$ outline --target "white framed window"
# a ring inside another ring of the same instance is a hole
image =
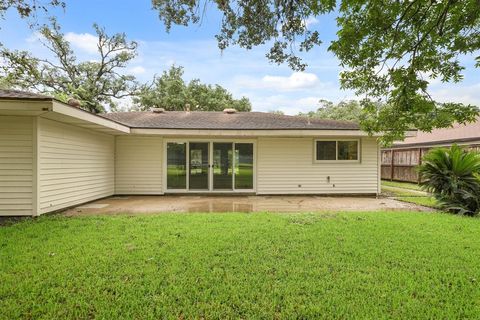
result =
[[[315,139],[314,142],[314,162],[359,162],[360,158],[360,139]]]

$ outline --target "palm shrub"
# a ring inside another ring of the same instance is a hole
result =
[[[422,163],[418,170],[422,177],[422,187],[433,194],[439,203],[445,210],[455,213],[469,215],[477,215],[480,211],[480,154],[472,151],[466,151],[454,144],[451,148],[439,148],[433,149],[424,156]]]

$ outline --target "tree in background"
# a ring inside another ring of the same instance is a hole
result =
[[[146,110],[152,107],[161,107],[171,111],[176,110],[185,110],[186,105],[189,105],[192,111],[221,111],[226,108],[234,108],[239,111],[251,111],[251,102],[245,97],[238,99],[234,99],[231,93],[219,85],[212,85],[202,84],[199,79],[194,79],[187,83],[183,80],[183,67],[179,66],[171,66],[171,68],[163,73],[160,77],[155,77],[154,81],[148,85],[143,85],[133,100],[137,104],[137,108],[141,110]]]
[[[283,111],[279,110],[271,110],[267,112],[270,113],[277,115],[285,115],[285,113]]]
[[[30,24],[32,27],[35,23],[35,19],[34,19],[38,12],[42,12],[47,13],[50,8],[58,7],[65,8],[65,2],[61,0],[49,0],[45,1],[39,0],[0,0],[0,18],[3,19],[7,11],[10,9],[16,10],[21,18],[26,19],[33,18],[33,20],[30,20]]]
[[[299,115],[303,116],[314,117],[323,119],[340,120],[352,121],[356,122],[360,122],[362,117],[362,108],[359,102],[355,100],[346,101],[342,101],[337,104],[327,100],[320,100],[319,102],[321,106],[315,111],[311,111],[306,113],[300,113]]]
[[[97,113],[105,111],[105,105],[109,105],[112,110],[116,108],[116,100],[130,96],[136,92],[137,84],[133,76],[122,74],[122,70],[137,54],[137,42],[127,41],[125,34],[116,34],[112,36],[107,35],[104,29],[95,24],[94,28],[98,38],[98,58],[94,61],[78,61],[56,20],[52,18],[50,26],[44,26],[40,28],[41,42],[53,55],[53,59],[44,59],[36,57],[26,51],[10,50],[1,46],[0,57],[3,61],[0,65],[0,82],[15,88],[20,88],[53,95],[65,102],[71,97],[79,100],[83,109]]]
[[[385,132],[384,140],[388,142],[404,137],[405,130],[415,127],[423,131],[450,126],[456,121],[462,123],[474,120],[479,111],[475,106],[458,103],[438,103],[429,95],[428,88],[430,78],[437,78],[444,82],[458,82],[462,80],[462,66],[459,56],[477,54],[480,47],[480,2],[476,0],[412,0],[408,1],[388,0],[339,0],[309,1],[273,0],[241,0],[227,1],[205,0],[153,0],[153,6],[169,31],[173,24],[181,25],[199,24],[206,11],[216,8],[223,17],[219,31],[216,37],[221,51],[231,45],[237,45],[246,49],[272,42],[272,46],[267,56],[274,63],[288,63],[294,70],[304,70],[306,65],[300,58],[294,48],[301,52],[308,51],[321,44],[320,32],[309,29],[308,19],[332,13],[337,14],[338,39],[331,42],[328,49],[337,56],[344,70],[340,76],[341,88],[352,89],[362,98],[364,116],[362,122],[363,127],[370,132]],[[480,67],[480,57],[476,57],[476,67]]]

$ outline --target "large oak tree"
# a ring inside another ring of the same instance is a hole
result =
[[[27,51],[11,50],[1,46],[0,55],[2,62],[0,66],[0,82],[5,86],[15,87],[53,95],[62,100],[66,101],[71,97],[79,100],[82,108],[95,113],[104,112],[107,105],[114,110],[119,99],[128,97],[136,93],[138,85],[134,76],[126,74],[124,70],[128,64],[137,54],[137,43],[133,41],[128,41],[125,34],[121,33],[109,36],[104,29],[95,24],[94,28],[98,38],[97,47],[98,53],[95,60],[79,61],[56,21],[52,19],[51,25],[40,27],[40,41],[52,54],[52,58],[40,58]]]
[[[321,44],[321,33],[317,30],[309,30],[307,20],[312,17],[321,17],[325,14],[335,13],[337,17],[338,37],[327,46],[337,56],[344,70],[341,74],[341,88],[353,89],[362,100],[364,115],[362,123],[365,129],[371,132],[386,132],[385,141],[401,138],[405,130],[412,127],[427,131],[433,128],[450,126],[454,121],[464,122],[473,120],[478,111],[475,106],[462,104],[455,101],[448,103],[439,103],[432,98],[428,89],[430,79],[437,78],[444,82],[458,82],[462,80],[463,67],[459,58],[463,55],[478,55],[480,47],[480,0],[321,0],[313,1],[295,0],[153,0],[153,4],[168,31],[173,24],[184,25],[201,23],[202,17],[212,7],[222,15],[222,21],[217,36],[219,48],[223,50],[233,44],[247,49],[267,43],[273,43],[267,57],[277,63],[288,63],[294,70],[303,70],[306,66],[298,54]],[[480,58],[477,56],[477,68],[480,63]]]

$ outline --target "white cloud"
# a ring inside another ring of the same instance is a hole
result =
[[[455,102],[468,104],[472,104],[480,107],[480,83],[471,85],[457,84],[442,84],[437,86],[440,87],[430,90],[430,93],[433,98],[441,102]]]
[[[82,50],[90,54],[94,54],[98,52],[98,48],[97,45],[98,41],[98,37],[95,36],[89,33],[84,33],[78,34],[73,32],[69,32],[65,34],[65,39],[70,42],[72,46]]]
[[[441,84],[442,82],[440,78],[441,77],[438,77],[434,78],[431,72],[420,72],[419,74],[422,79],[428,81],[430,86],[434,86],[438,84]]]
[[[136,75],[143,74],[147,71],[146,70],[144,67],[140,66],[135,66],[137,67],[133,67],[129,69],[129,72]]]
[[[305,25],[308,29],[311,26],[316,24],[320,22],[319,21],[317,18],[313,17],[311,17],[307,18],[304,22]]]
[[[265,112],[278,110],[290,115],[295,115],[301,112],[305,112],[317,109],[319,105],[319,101],[321,97],[312,96],[301,98],[295,98],[284,94],[274,95],[265,97],[252,95],[251,98],[251,103],[252,101],[254,111],[261,111]]]
[[[319,79],[316,75],[312,73],[298,72],[293,72],[290,76],[286,77],[280,76],[273,76],[267,75],[262,78],[262,82],[266,87],[273,88],[277,88],[283,90],[294,90],[310,88],[315,87],[319,83]]]
[[[309,89],[321,86],[322,84],[317,76],[313,73],[299,72],[294,72],[289,76],[279,76],[265,75],[260,79],[249,76],[240,76],[236,78],[236,84],[242,87],[254,89],[272,89],[276,91],[291,91]]]

